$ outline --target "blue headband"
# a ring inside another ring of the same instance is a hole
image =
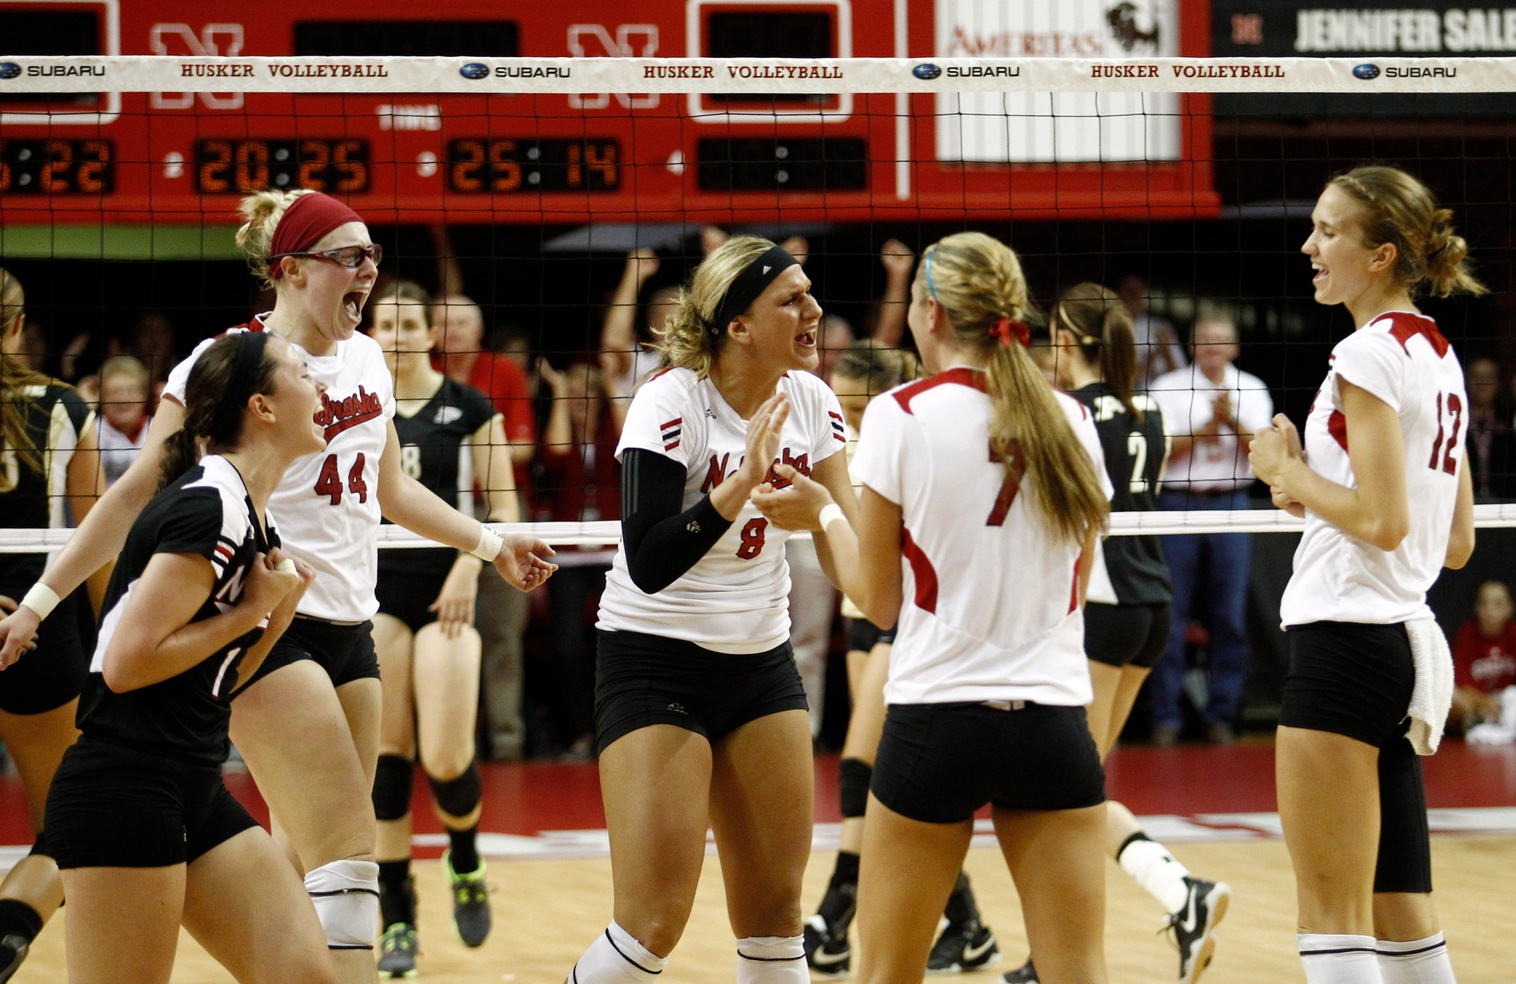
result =
[[[932,265],[935,252],[935,246],[927,251],[925,258],[925,277],[927,281],[931,299],[941,303],[935,290],[932,274]]]

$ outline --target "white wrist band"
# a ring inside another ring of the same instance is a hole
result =
[[[842,520],[845,524],[847,521],[846,516],[840,506],[834,502],[823,507],[819,512],[819,521],[821,529],[824,533],[835,520]]]
[[[45,620],[54,609],[60,600],[56,592],[44,583],[37,581],[26,593],[20,603],[31,609],[37,614],[39,621]]]
[[[503,549],[504,543],[504,537],[481,523],[479,542],[471,552],[475,556],[480,558],[488,563],[493,562]]]

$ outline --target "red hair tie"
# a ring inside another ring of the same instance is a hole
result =
[[[1026,348],[1030,347],[1031,340],[1028,326],[1021,321],[1013,320],[1007,316],[1001,316],[989,330],[989,334],[998,339],[1002,347],[1009,348],[1013,339]]]

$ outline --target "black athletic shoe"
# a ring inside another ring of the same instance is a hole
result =
[[[415,925],[406,923],[395,923],[386,928],[380,939],[380,954],[377,966],[378,976],[392,979],[413,978],[417,976],[415,960],[418,949],[418,939]]]
[[[24,960],[28,952],[29,944],[25,938],[19,934],[9,933],[0,938],[0,984],[10,980]]]
[[[492,918],[487,887],[485,883],[486,868],[482,860],[477,871],[459,874],[452,868],[449,852],[445,851],[442,861],[452,889],[454,908],[454,924],[459,939],[469,948],[477,948],[485,942],[492,928]]]
[[[1004,984],[1039,984],[1037,973],[1030,955],[1026,962],[1020,967],[1005,973],[1003,977]]]
[[[1188,896],[1181,912],[1169,916],[1169,926],[1179,951],[1179,981],[1183,984],[1195,984],[1212,960],[1215,946],[1214,930],[1226,913],[1232,892],[1227,884],[1186,877]]]
[[[949,923],[944,929],[930,952],[927,965],[927,973],[940,973],[976,970],[991,965],[999,960],[998,946],[992,931],[976,919],[957,924]]]
[[[809,918],[803,927],[804,949],[807,965],[813,972],[824,975],[841,976],[849,972],[851,952],[848,937],[848,931],[856,910],[856,884],[844,883],[830,888],[820,907],[820,911]],[[825,913],[836,913],[830,921]]]

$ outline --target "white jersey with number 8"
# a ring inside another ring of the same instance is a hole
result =
[[[1281,602],[1281,622],[1288,626],[1328,620],[1389,625],[1431,615],[1424,599],[1444,564],[1458,489],[1457,471],[1463,464],[1468,406],[1462,370],[1449,344],[1431,319],[1411,312],[1393,312],[1381,316],[1335,345],[1330,368],[1308,415],[1303,439],[1310,469],[1339,485],[1356,488],[1339,385],[1343,379],[1388,404],[1398,414],[1404,445],[1410,532],[1396,549],[1388,552],[1352,537],[1313,514],[1307,513],[1306,530],[1294,556],[1294,572]]]
[[[318,575],[300,602],[299,613],[313,618],[356,622],[368,619],[379,609],[374,591],[377,578],[376,532],[380,523],[379,464],[395,409],[391,378],[378,344],[362,333],[338,344],[335,354],[317,358],[294,346],[306,361],[312,378],[327,386],[316,418],[326,431],[327,449],[294,461],[267,505],[281,532],[286,552],[312,566]],[[172,371],[163,393],[183,405],[190,371],[200,354],[215,341],[207,339]],[[263,331],[265,315],[229,331]]]
[[[602,599],[597,627],[609,631],[633,631],[680,639],[717,652],[758,654],[778,646],[789,638],[788,600],[790,581],[783,548],[790,531],[771,525],[750,501],[722,537],[689,571],[654,596],[643,593],[631,580],[622,548],[617,551]],[[688,510],[738,469],[745,454],[748,423],[729,407],[709,379],[678,367],[652,377],[638,391],[629,410],[617,451],[618,460],[630,449],[647,449],[677,462],[686,472],[682,509]],[[845,447],[844,421],[836,396],[819,378],[807,372],[791,372],[780,379],[779,390],[788,394],[791,410],[783,428],[778,463],[789,464],[802,474]]]

